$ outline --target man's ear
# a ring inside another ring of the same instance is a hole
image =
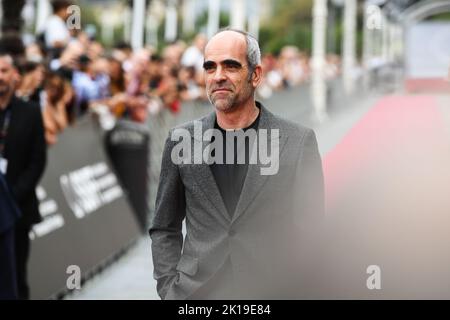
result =
[[[262,67],[261,65],[257,65],[254,70],[252,74],[251,81],[254,88],[255,86],[255,88],[261,83],[263,74]]]

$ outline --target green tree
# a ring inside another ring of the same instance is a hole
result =
[[[288,45],[293,45],[310,54],[312,50],[312,40],[313,32],[312,28],[313,20],[312,21],[313,0],[278,0],[273,2],[273,11],[272,18],[262,24],[259,37],[262,50],[266,53],[271,53],[278,54],[283,46]],[[342,23],[343,17],[343,8],[335,8],[329,1],[329,17],[332,13],[335,19],[329,19],[327,29],[328,34],[327,47],[327,52],[340,54],[341,52],[343,29]],[[360,6],[358,12],[356,43],[359,56],[362,51],[362,6]]]
[[[282,47],[286,45],[295,45],[301,49],[309,52],[311,50],[312,28],[312,12],[313,0],[281,0],[273,2],[273,18],[263,24],[260,30],[260,41],[263,52],[279,53]]]

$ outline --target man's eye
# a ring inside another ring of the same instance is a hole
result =
[[[209,61],[207,63],[206,61],[203,65],[204,70],[207,71],[214,70],[216,65],[214,65],[216,64]]]

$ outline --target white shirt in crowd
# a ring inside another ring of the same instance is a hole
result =
[[[70,34],[66,24],[63,19],[56,15],[52,15],[48,20],[45,29],[45,39],[47,47],[53,47],[54,42],[62,42],[66,44],[70,41]]]
[[[199,72],[203,70],[203,64],[204,60],[203,53],[195,46],[189,46],[183,54],[181,59],[181,63],[183,66],[190,67],[195,67],[196,71]]]

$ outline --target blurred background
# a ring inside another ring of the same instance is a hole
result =
[[[1,43],[18,59],[21,78],[15,93],[19,98],[40,103],[48,149],[48,160],[44,175],[36,189],[43,221],[34,225],[30,233],[31,247],[28,275],[32,299],[158,299],[147,230],[153,213],[164,142],[171,127],[214,111],[206,97],[203,72],[203,50],[208,39],[222,27],[231,26],[249,31],[261,44],[264,79],[257,91],[257,99],[276,114],[312,128],[316,131],[324,167],[328,223],[324,228],[321,247],[325,251],[333,277],[315,293],[317,297],[338,298],[450,298],[450,237],[447,232],[450,221],[450,205],[447,194],[450,184],[450,1],[425,0],[108,0],[52,1],[48,0],[2,0],[0,13]],[[366,288],[366,267],[373,264],[381,266],[384,288],[376,292]],[[81,289],[68,286],[73,264],[80,269]]]

